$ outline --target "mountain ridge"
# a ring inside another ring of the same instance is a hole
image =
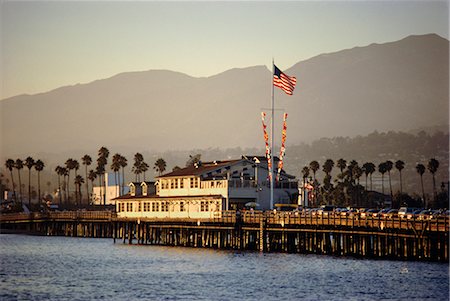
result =
[[[233,68],[209,77],[194,77],[181,72],[166,70],[133,71],[120,73],[108,78],[87,83],[61,87],[44,93],[16,96],[4,99],[0,103],[2,118],[2,152],[5,156],[26,151],[33,153],[46,150],[65,151],[75,147],[87,148],[93,144],[119,147],[129,145],[156,150],[219,147],[258,147],[264,144],[261,126],[260,110],[271,106],[271,71],[263,65],[240,68]],[[286,96],[280,89],[275,89],[276,106],[285,109],[289,115],[287,123],[287,141],[294,144],[322,137],[363,135],[374,131],[400,130],[405,131],[420,127],[430,127],[448,123],[448,40],[432,34],[407,37],[398,41],[353,48],[327,54],[322,54],[297,63],[284,71],[289,75],[297,76],[298,84],[293,96]],[[276,114],[276,135],[280,136],[281,112]]]

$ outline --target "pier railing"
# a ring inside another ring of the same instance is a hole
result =
[[[60,212],[44,212],[18,213],[0,214],[0,222],[22,222],[27,221],[50,220],[70,220],[107,221],[111,221],[114,216],[115,218],[115,213],[108,211],[64,211]]]
[[[336,214],[320,215],[311,215],[298,212],[281,212],[265,211],[223,211],[216,214],[212,218],[204,221],[215,223],[239,223],[247,225],[254,225],[262,223],[276,227],[294,226],[306,226],[334,228],[369,228],[381,230],[388,229],[394,229],[420,231],[435,231],[442,232],[450,230],[450,221],[448,216],[439,216],[426,219],[413,218],[409,219],[397,217],[392,218],[379,216],[375,217],[368,216],[362,217],[357,215],[353,216],[344,216]],[[52,221],[74,220],[107,222],[117,219],[116,213],[109,211],[64,211],[62,212],[50,212],[42,213],[38,212],[28,213],[20,213],[0,214],[0,222],[15,222],[40,221],[48,220]],[[168,221],[167,219],[157,218],[151,218],[152,221]],[[170,220],[177,220],[173,218]]]

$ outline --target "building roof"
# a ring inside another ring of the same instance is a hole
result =
[[[199,176],[205,173],[213,171],[236,163],[241,161],[242,159],[237,160],[218,161],[208,162],[201,162],[200,164],[194,165],[179,169],[158,177],[156,178],[168,178],[172,177],[193,176]]]
[[[163,175],[156,178],[160,179],[178,177],[192,176],[196,177],[207,174],[216,170],[222,169],[224,167],[233,165],[239,162],[245,161],[251,164],[258,163],[266,163],[261,167],[267,169],[267,159],[265,156],[261,156],[243,155],[240,159],[220,161],[205,162],[201,162],[198,164],[179,169]],[[278,170],[276,166],[279,160],[278,156],[274,156],[274,171]],[[222,172],[211,177],[208,178],[218,178],[227,174],[222,170]],[[286,174],[282,169],[281,174],[285,177],[292,179],[296,177],[291,175]]]

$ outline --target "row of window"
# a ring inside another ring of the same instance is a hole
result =
[[[161,189],[184,189],[185,179],[183,178],[180,179],[168,179],[164,180],[164,179],[160,181],[161,185]],[[199,188],[200,179],[198,178],[189,178],[190,189],[191,188]]]
[[[125,202],[119,203],[117,208],[118,212],[168,212],[169,210],[173,212],[177,211],[180,212],[184,212],[187,210],[186,205],[184,201],[179,202],[178,206],[173,205],[169,206],[171,202],[162,201],[164,202],[156,201],[151,202]],[[210,201],[200,201],[200,211],[205,212],[210,210]]]

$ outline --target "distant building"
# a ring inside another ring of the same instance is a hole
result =
[[[94,186],[92,194],[91,201],[93,205],[115,205],[115,201],[113,200],[121,195],[121,191],[123,182],[122,176],[120,174],[116,180],[114,173],[105,173],[106,191],[103,186]],[[128,194],[131,187],[124,185],[124,189],[123,194]],[[105,196],[105,200],[103,200],[103,195]]]
[[[267,166],[267,161],[265,157],[248,157],[244,156],[240,159],[224,161],[203,162],[165,174],[157,178],[157,182],[130,183],[130,194],[115,198],[118,217],[175,217],[198,218],[211,218],[219,211],[241,209],[247,206],[256,206],[256,209],[270,209],[270,183],[268,178],[269,172]],[[274,204],[298,204],[298,183],[294,176],[289,175],[281,171],[279,180],[275,183],[274,194]]]

